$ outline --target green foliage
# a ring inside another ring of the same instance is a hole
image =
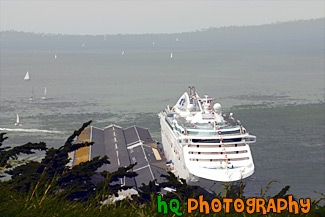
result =
[[[13,163],[17,160],[19,155],[22,154],[27,154],[27,155],[36,153],[32,150],[39,150],[43,151],[46,150],[46,145],[44,142],[36,143],[32,143],[30,142],[20,146],[14,147],[2,147],[3,143],[8,137],[5,136],[6,133],[0,133],[0,171],[2,171],[7,168],[11,168]],[[0,178],[3,177],[0,174]]]
[[[264,187],[261,187],[260,196],[263,198],[270,188],[271,184],[278,181],[274,180],[270,180],[267,185],[266,185],[264,189],[262,188]]]
[[[96,170],[104,164],[108,164],[109,162],[107,156],[103,157],[104,158],[96,157],[90,161],[81,163],[75,166],[71,169],[67,171],[60,176],[57,181],[57,185],[61,187],[59,188],[65,190],[60,193],[61,197],[65,197],[70,200],[77,199],[83,201],[87,200],[95,195],[96,191],[96,186],[92,181],[92,177],[96,174]]]
[[[181,205],[179,211],[183,213],[183,216],[202,216],[198,209],[191,214],[187,214],[187,198],[198,198],[202,193],[201,189],[197,186],[189,186],[184,179],[179,179],[172,173],[168,171],[168,175],[161,175],[167,180],[159,185],[155,181],[151,181],[148,185],[142,185],[139,189],[139,197],[133,197],[132,201],[128,200],[124,200],[114,204],[102,205],[102,201],[106,200],[108,195],[116,194],[119,190],[130,188],[126,186],[121,187],[119,183],[120,179],[125,177],[132,178],[138,174],[131,171],[135,164],[119,168],[117,171],[111,172],[104,171],[99,173],[96,171],[105,164],[109,163],[107,156],[102,158],[96,157],[89,161],[70,168],[66,165],[69,162],[68,153],[82,147],[91,145],[94,143],[87,143],[73,144],[76,138],[92,122],[87,122],[78,130],[73,133],[67,140],[64,145],[57,149],[53,148],[47,150],[44,143],[28,143],[24,145],[13,148],[7,147],[1,148],[2,144],[7,138],[4,133],[0,133],[0,140],[1,168],[7,168],[11,167],[7,173],[11,175],[11,180],[7,181],[0,181],[0,210],[1,216],[126,216],[130,217],[135,216],[165,216],[157,212],[157,196],[163,187],[169,187],[176,188],[176,192],[172,192],[168,193],[163,197],[165,201],[169,201],[174,198],[179,200]],[[46,150],[46,154],[41,162],[31,161],[15,167],[9,162],[18,158],[19,154],[32,154],[34,150]],[[324,216],[325,210],[325,206],[319,204],[325,199],[324,194],[321,194],[321,198],[312,202],[311,207],[311,211],[307,214],[301,214],[295,215],[284,211],[280,216],[302,216],[319,217]],[[245,198],[244,193],[245,183],[241,182],[237,185],[228,184],[224,185],[226,197],[234,198]],[[286,198],[290,186],[285,186],[281,191],[271,198]],[[263,216],[259,213],[255,213],[250,215],[245,212],[241,213],[236,213],[231,207],[231,212],[229,216]],[[261,197],[265,198],[265,195],[273,181],[271,181],[266,187],[261,189]],[[222,212],[218,213],[211,213],[210,216],[227,216]],[[97,183],[93,181],[95,175],[102,180]],[[279,216],[278,214],[270,213],[265,216]],[[221,199],[220,193],[214,197]]]
[[[83,124],[81,128],[75,131],[66,141],[62,147],[46,149],[45,143],[34,144],[30,143],[10,149],[8,147],[1,149],[1,154],[6,157],[1,158],[5,165],[9,159],[16,157],[21,153],[30,154],[35,153],[30,150],[33,149],[46,150],[45,156],[40,162],[30,161],[22,165],[17,166],[6,172],[11,176],[11,180],[1,183],[11,189],[11,191],[24,195],[31,201],[36,200],[41,205],[46,197],[57,197],[61,200],[65,200],[84,201],[95,200],[97,204],[109,194],[116,194],[119,190],[129,188],[129,186],[121,186],[119,180],[124,177],[131,178],[135,177],[137,173],[131,171],[136,164],[132,164],[126,167],[121,167],[116,171],[110,173],[106,171],[99,173],[96,171],[105,164],[110,164],[107,156],[101,157],[96,157],[89,161],[81,163],[71,168],[67,166],[70,161],[69,157],[69,153],[83,147],[93,145],[93,142],[84,142],[75,144],[76,138],[92,123],[90,121]],[[8,138],[1,134],[0,139],[1,144]],[[102,180],[97,183],[93,181],[94,177],[98,177]]]
[[[178,180],[177,178],[172,172],[168,171],[168,175],[166,175],[162,174],[161,176],[165,178],[166,178],[167,181],[160,184],[162,188],[163,187],[171,187],[177,189],[177,192],[170,192],[165,195],[164,198],[168,199],[172,199],[173,198],[182,200],[184,198],[194,197],[200,193],[198,191],[199,187],[197,186],[191,186],[187,184],[185,179],[182,179],[182,178]]]
[[[287,199],[288,195],[286,195],[286,194],[290,188],[290,186],[286,186],[277,194],[272,198],[278,199],[276,198],[283,198]]]
[[[38,201],[35,200],[31,201],[27,198],[21,195],[15,193],[1,185],[0,187],[0,212],[2,217],[23,216],[32,216],[30,217],[39,216],[45,217],[60,216],[77,216],[81,217],[86,216],[120,216],[135,217],[144,216],[142,217],[151,216],[173,216],[173,213],[169,212],[169,215],[165,215],[157,213],[157,197],[153,197],[144,203],[140,203],[136,201],[125,200],[119,203],[106,205],[104,206],[94,205],[88,202],[80,202],[61,199],[57,196],[50,195],[50,196],[44,199],[42,205],[39,206],[40,197]],[[232,211],[227,215],[223,212],[217,213],[211,213],[207,216],[218,216],[216,217],[227,216],[238,217],[249,216],[255,217],[260,216],[272,217],[277,216],[295,217],[299,216],[312,217],[323,217],[325,212],[325,206],[321,206],[318,202],[314,201],[313,200],[309,214],[300,214],[296,215],[285,212],[281,214],[276,214],[270,213],[266,215],[262,215],[261,213],[247,214],[246,212],[238,213]],[[200,217],[205,215],[197,210],[190,214],[186,212],[187,208],[187,204],[183,202],[181,205],[180,210],[183,214],[183,216],[195,216]]]
[[[67,165],[68,164],[70,160],[68,156],[69,152],[71,152],[83,147],[92,145],[95,143],[91,142],[90,143],[86,142],[75,144],[73,142],[82,132],[84,129],[90,125],[92,121],[91,121],[84,123],[81,128],[77,130],[66,140],[65,144],[57,149],[53,148],[47,150],[45,157],[43,158],[41,163],[45,165],[46,165],[47,173],[52,176],[56,174],[61,174],[66,171],[70,169]]]
[[[108,195],[113,195],[113,194],[117,196],[118,191],[121,190],[125,190],[131,188],[130,186],[121,186],[119,180],[125,177],[128,178],[132,178],[138,175],[134,172],[129,171],[136,165],[136,163],[125,167],[121,167],[116,171],[109,173],[111,172],[105,171],[104,171],[99,174],[103,177],[105,177],[103,181],[102,181],[97,184],[98,192],[95,198],[95,203],[98,204],[106,199]]]
[[[78,144],[73,144],[74,139],[79,136],[86,127],[90,125],[91,121],[88,122],[83,124],[81,128],[73,133],[67,140],[64,145],[56,149],[54,148],[46,149],[45,143],[37,144],[33,144],[29,143],[25,145],[14,147],[11,156],[15,156],[19,153],[31,154],[32,153],[29,149],[34,148],[38,148],[41,150],[46,150],[45,156],[41,162],[32,161],[23,165],[18,166],[6,172],[10,174],[12,179],[8,182],[13,190],[26,193],[30,191],[31,186],[35,186],[34,193],[35,191],[42,195],[49,193],[65,194],[65,196],[71,199],[78,199],[87,195],[91,194],[94,187],[91,181],[91,177],[99,167],[108,162],[107,158],[100,159],[96,158],[79,166],[70,169],[67,165],[70,160],[68,154],[82,147],[93,145],[92,141],[91,143],[86,142]],[[80,174],[80,168],[83,168],[83,173]],[[75,175],[79,173],[80,175]],[[67,194],[69,192],[69,197]]]
[[[33,154],[32,149],[46,150],[45,157],[39,162],[31,161],[5,172],[11,175],[11,180],[3,183],[8,186],[14,191],[25,195],[29,194],[30,200],[31,200],[35,197],[45,197],[52,194],[64,199],[75,200],[79,200],[84,201],[94,197],[96,193],[96,186],[91,180],[97,169],[103,165],[109,163],[107,156],[102,158],[96,157],[89,161],[80,164],[71,168],[67,166],[70,161],[68,154],[82,147],[93,145],[93,142],[86,142],[74,144],[74,142],[84,129],[90,125],[91,121],[83,124],[81,128],[75,131],[66,141],[62,147],[46,149],[45,143],[30,143],[10,149],[6,148],[1,149],[1,153],[3,165],[8,164],[8,160],[15,158],[21,153],[28,154]],[[1,145],[6,138],[2,133],[0,139]]]
[[[153,200],[151,199],[156,197],[161,190],[162,186],[163,185],[157,185],[155,181],[151,181],[146,185],[142,183],[142,186],[138,189],[140,190],[139,195],[140,197],[136,199],[140,202],[143,203]]]

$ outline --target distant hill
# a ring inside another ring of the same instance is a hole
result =
[[[304,20],[256,26],[243,26],[239,27],[235,26],[230,27],[212,28],[199,31],[173,34],[152,34],[130,35],[98,35],[94,36],[86,35],[63,35],[31,33],[12,31],[5,31],[1,32],[1,49],[4,50],[53,50],[51,49],[60,50],[103,50],[107,49],[132,50],[170,50],[170,49],[183,51],[190,50],[240,50],[267,50],[270,52],[280,52],[285,49],[288,52],[324,52],[325,24],[325,17],[320,19]]]

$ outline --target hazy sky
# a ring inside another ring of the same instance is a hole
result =
[[[260,0],[229,0],[225,1],[211,0],[107,0],[37,0],[0,0],[0,26],[1,30],[12,30],[42,32],[46,33],[91,34],[143,33],[166,33],[190,31],[198,30],[204,28],[234,25],[252,25],[295,20],[300,19],[320,18],[325,16],[325,0],[274,0],[270,1]]]

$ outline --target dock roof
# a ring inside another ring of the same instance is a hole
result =
[[[111,172],[115,171],[120,167],[124,167],[134,163],[138,163],[134,166],[133,171],[139,174],[134,178],[126,178],[125,181],[121,181],[121,184],[131,186],[140,187],[142,183],[147,184],[151,181],[155,180],[159,183],[165,180],[159,175],[163,174],[167,174],[166,169],[166,163],[164,159],[162,159],[157,149],[157,144],[152,138],[148,129],[137,126],[130,127],[125,129],[116,125],[110,125],[102,129],[92,126],[84,130],[84,131],[79,137],[77,141],[89,141],[94,142],[94,145],[90,146],[88,151],[84,151],[78,154],[79,150],[76,151],[72,163],[73,166],[85,161],[90,160],[98,156],[102,157],[106,155],[109,158],[110,164],[106,164],[99,168],[99,172],[106,170],[106,171]],[[82,156],[81,160],[76,161],[76,156],[79,156],[83,154],[87,156]]]

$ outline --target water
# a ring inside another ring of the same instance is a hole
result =
[[[207,94],[221,103],[225,112],[233,112],[250,133],[257,136],[257,143],[250,145],[256,169],[254,175],[247,179],[246,195],[258,196],[261,186],[265,186],[269,180],[277,180],[269,192],[273,195],[286,185],[292,186],[290,193],[298,197],[317,197],[316,191],[325,192],[325,157],[324,68],[324,53],[318,50],[325,46],[320,42],[320,46],[308,52],[294,51],[287,52],[289,48],[265,50],[263,46],[255,46],[250,44],[238,51],[226,48],[191,46],[185,41],[182,45],[182,36],[178,45],[167,45],[168,38],[175,44],[175,38],[162,34],[164,45],[152,47],[152,41],[159,45],[158,35],[147,36],[134,36],[136,40],[148,47],[132,46],[132,35],[127,39],[128,47],[121,43],[116,45],[109,40],[97,39],[96,44],[112,43],[101,49],[90,46],[85,39],[73,44],[76,40],[71,36],[66,40],[63,35],[59,40],[71,41],[70,48],[55,48],[54,44],[44,49],[39,47],[31,48],[9,48],[1,50],[1,74],[0,129],[17,129],[14,125],[18,112],[22,124],[20,128],[29,130],[7,131],[9,138],[5,144],[13,146],[31,142],[45,141],[49,147],[59,147],[72,132],[88,120],[93,120],[93,125],[102,128],[113,123],[126,127],[138,125],[149,129],[154,139],[160,140],[160,128],[157,114],[167,105],[173,105],[189,85],[194,85],[201,96]],[[27,70],[30,74],[31,81],[22,80]],[[45,85],[47,89],[47,100],[41,100]],[[29,101],[33,88],[35,100]],[[2,43],[6,42],[10,38],[7,34]],[[86,45],[83,49],[80,45],[84,40]],[[170,52],[173,52],[173,59],[170,59]],[[125,54],[121,55],[123,49]]]

